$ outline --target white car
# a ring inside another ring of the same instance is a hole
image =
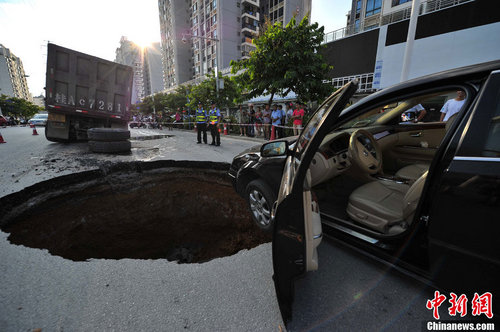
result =
[[[28,121],[30,125],[41,126],[45,126],[47,122],[48,116],[48,114],[43,114],[39,113],[41,114],[36,114],[34,117],[29,120]]]

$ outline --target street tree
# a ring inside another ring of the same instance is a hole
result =
[[[234,78],[230,77],[224,77],[224,88],[219,90],[218,96],[217,94],[215,82],[217,81],[213,72],[208,75],[206,79],[196,86],[192,86],[189,95],[189,102],[188,106],[195,110],[200,101],[205,107],[209,107],[213,100],[219,108],[230,107],[242,101],[242,97],[241,88]],[[219,77],[223,76],[219,72]]]
[[[21,117],[27,119],[31,118],[34,115],[44,110],[44,109],[24,99],[5,95],[2,94],[0,97],[0,107],[4,115],[18,119]]]
[[[157,93],[153,95],[147,96],[139,103],[133,105],[132,110],[133,113],[151,114],[155,111],[157,113],[166,111],[169,112],[175,111],[178,108],[184,108],[188,102],[189,86],[178,86],[174,92],[168,93]]]
[[[270,94],[269,104],[271,103],[275,95],[285,96],[291,91],[295,92],[299,100],[303,102],[322,100],[332,92],[332,86],[323,82],[330,67],[324,60],[320,51],[323,47],[322,43],[324,36],[324,27],[318,27],[317,23],[309,25],[309,19],[307,15],[297,24],[295,16],[284,28],[279,22],[273,25],[269,23],[265,24],[263,33],[252,42],[257,48],[250,53],[250,58],[237,61],[231,61],[232,73],[243,72],[235,77],[247,93],[248,99],[265,94]]]

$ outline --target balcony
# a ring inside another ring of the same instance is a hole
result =
[[[240,58],[245,59],[251,58],[250,57],[250,52],[244,51],[241,52],[242,57]]]
[[[242,23],[242,28],[241,33],[243,34],[247,33],[254,34],[258,34],[259,30],[258,26],[256,26],[252,24],[246,23]]]
[[[246,5],[244,4],[250,5],[257,6],[255,7],[260,7],[260,0],[242,0],[241,3],[242,6]]]
[[[253,45],[252,42],[252,38],[248,37],[243,37],[242,40],[242,44],[247,45],[247,44],[249,45]]]
[[[246,19],[245,18],[254,20],[259,21],[260,19],[260,14],[256,10],[246,9],[242,11],[242,20]]]

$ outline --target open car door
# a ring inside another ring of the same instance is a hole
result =
[[[273,255],[274,280],[276,292],[281,313],[285,324],[291,317],[294,292],[294,280],[308,271],[312,271],[318,269],[318,259],[316,249],[321,240],[322,234],[318,205],[311,193],[311,180],[309,165],[324,136],[328,134],[343,109],[357,89],[357,81],[352,81],[333,93],[316,111],[297,140],[294,150],[287,158],[285,165],[278,198],[272,216],[275,220],[272,251]]]

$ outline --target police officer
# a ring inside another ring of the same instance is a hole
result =
[[[203,132],[203,140],[206,145],[207,143],[207,116],[206,112],[202,107],[201,101],[199,104],[198,102],[198,108],[196,111],[196,115],[197,135],[197,144],[201,144],[201,132]]]
[[[219,124],[221,116],[220,110],[215,106],[215,102],[211,102],[211,107],[208,114],[209,114],[209,126],[212,138],[212,142],[210,145],[220,146],[220,139]]]

